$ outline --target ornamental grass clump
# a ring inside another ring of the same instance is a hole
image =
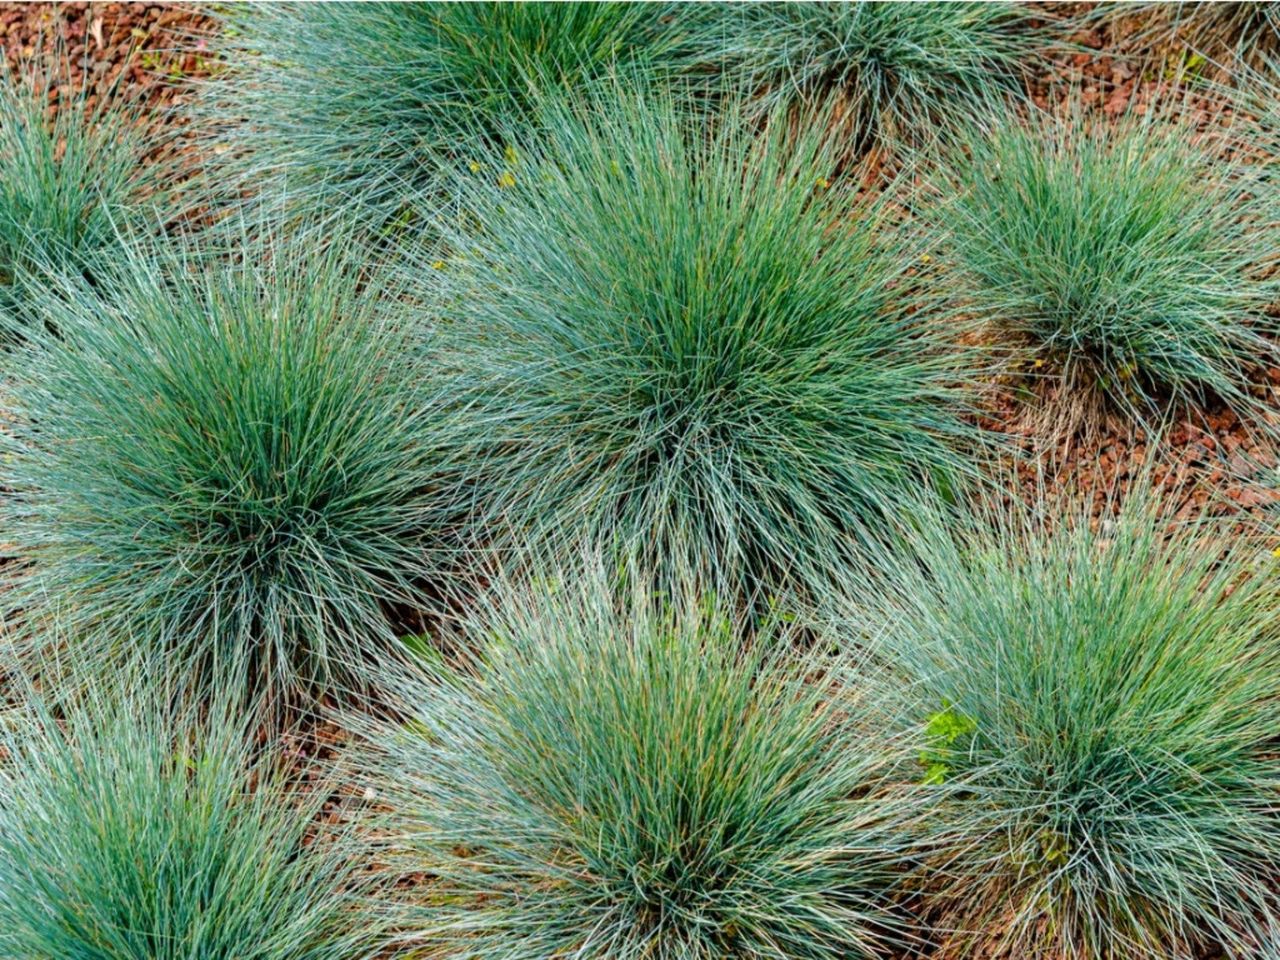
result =
[[[843,106],[839,118],[857,147],[886,147],[929,140],[958,120],[983,113],[1017,92],[1020,80],[1048,38],[1031,23],[1030,8],[1015,4],[957,3],[880,3],[857,0],[850,2],[708,4],[695,37],[700,59],[724,78],[758,95],[760,103],[768,109],[835,100]]]
[[[883,605],[874,628],[922,695],[917,718],[931,742],[920,758],[919,777],[953,791],[929,816],[964,839],[946,859],[959,878],[933,888],[943,909],[938,928],[958,931],[953,944],[987,955],[1088,960],[1187,960],[1208,955],[1247,958],[1265,956],[1280,932],[1277,866],[1280,861],[1280,762],[1274,744],[1280,718],[1280,655],[1275,644],[1277,559],[1216,520],[1174,524],[1149,505],[1154,495],[1137,493],[1123,514],[1098,520],[1049,500],[1031,515],[1002,516],[919,539],[913,559],[876,588]]]
[[[916,495],[951,491],[973,467],[963,452],[975,434],[958,415],[979,372],[972,355],[955,344],[960,325],[912,275],[925,243],[899,226],[888,200],[856,198],[854,184],[836,176],[821,121],[797,135],[781,117],[760,129],[730,109],[711,132],[683,118],[675,99],[624,93],[548,110],[545,136],[512,152],[503,180],[464,175],[457,189],[481,229],[452,228],[452,256],[421,264],[424,280],[444,305],[442,326],[464,424],[470,424],[469,481],[485,511],[478,519],[481,537],[491,544],[513,532],[536,543],[568,534],[615,537],[630,549],[646,548],[657,565],[675,554],[762,582],[819,574],[830,557],[856,555],[860,542],[884,535]]]
[[[68,280],[42,302],[49,330],[31,343],[5,396],[0,517],[19,558],[3,568],[4,593],[20,646],[34,652],[47,645],[45,623],[54,618],[73,662],[94,661],[107,671],[123,658],[158,658],[194,685],[219,685],[234,675],[248,675],[260,694],[310,693],[348,677],[353,663],[392,644],[391,605],[415,605],[431,576],[448,508],[438,486],[440,459],[433,445],[434,402],[418,336],[395,318],[395,286],[347,257],[337,236],[327,247],[249,242],[229,260],[187,258],[142,244],[101,266],[97,289]]]
[[[147,202],[160,205],[163,180],[156,166],[142,163],[155,138],[147,133],[142,112],[123,98],[89,95],[87,88],[76,90],[65,80],[70,67],[56,53],[44,59],[25,63],[17,70],[0,70],[0,234],[0,313],[5,319],[4,340],[20,337],[24,325],[35,322],[23,281],[41,282],[48,270],[85,272],[93,256],[114,244],[118,226],[144,218]]]
[[[292,204],[315,216],[353,210],[369,224],[396,234],[448,202],[439,177],[442,165],[461,159],[489,164],[505,145],[496,137],[504,126],[533,120],[533,105],[544,96],[589,85],[618,67],[656,76],[674,69],[680,34],[674,7],[659,3],[476,3],[466,3],[259,5],[228,10],[223,52],[233,72],[208,88],[207,109],[236,180],[256,187],[265,181],[284,178]]]
[[[159,708],[154,698],[136,692],[113,698],[100,695],[58,714],[32,701],[11,713],[0,737],[0,957],[97,960],[345,960],[365,955],[375,923],[356,902],[363,887],[348,831],[324,827],[311,837],[326,791],[305,795],[291,787],[269,758],[254,755],[240,723],[205,721]]]
[[[872,672],[861,670],[862,686],[847,688],[833,678],[846,659],[796,653],[792,629],[776,621],[753,627],[753,642],[744,647],[745,627],[711,596],[678,589],[657,595],[592,567],[522,585],[502,579],[467,616],[454,648],[472,652],[451,665],[440,660],[388,683],[384,697],[393,719],[355,716],[354,763],[371,771],[365,793],[378,799],[370,830],[388,838],[383,879],[404,891],[391,912],[407,951],[462,958],[649,960],[740,957],[861,959],[874,956],[905,932],[893,900],[914,850],[915,810],[889,782],[902,748],[887,737]]]
[[[1071,399],[1099,398],[1139,419],[1152,419],[1165,401],[1184,408],[1222,400],[1256,423],[1263,408],[1251,391],[1251,378],[1259,366],[1276,362],[1276,321],[1269,309],[1276,299],[1274,233],[1277,209],[1272,188],[1252,170],[1232,161],[1208,134],[1197,134],[1182,109],[1157,110],[1108,125],[1043,116],[1029,122],[1011,121],[992,134],[976,131],[942,168],[942,192],[933,213],[949,237],[950,255],[944,275],[959,301],[1022,352],[1021,360],[1061,379]]]

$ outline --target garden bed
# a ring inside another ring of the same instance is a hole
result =
[[[0,107],[0,679],[0,959],[89,955],[107,960],[359,960],[370,957],[814,960],[856,957],[1263,960],[1280,944],[1280,273],[1279,9],[1276,4],[234,5],[9,4],[0,11],[8,74]]]

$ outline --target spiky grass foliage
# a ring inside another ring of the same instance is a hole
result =
[[[1235,82],[1210,84],[1211,93],[1230,103],[1237,116],[1246,118],[1232,129],[1236,135],[1233,143],[1253,164],[1268,168],[1280,155],[1280,51],[1276,55],[1260,57],[1255,65],[1241,65],[1230,77]]]
[[[1280,4],[1270,0],[1247,0],[1242,2],[1206,3],[1202,2],[1178,3],[1172,21],[1173,31],[1196,49],[1210,55],[1226,55],[1252,62],[1262,55],[1274,55],[1280,48]]]
[[[1032,27],[1029,8],[1016,4],[954,3],[880,3],[842,2],[723,4],[707,8],[698,36],[703,60],[729,79],[759,94],[765,108],[826,101],[834,95],[845,108],[844,122],[856,145],[887,147],[899,142],[932,139],[941,127],[989,108],[1016,89],[1018,79],[1046,42],[1046,35]]]
[[[881,536],[923,484],[946,489],[970,468],[956,446],[972,435],[957,414],[975,372],[971,356],[950,342],[957,328],[911,275],[921,244],[897,225],[886,202],[854,200],[852,183],[836,177],[821,120],[796,137],[782,118],[760,130],[731,110],[709,138],[671,99],[623,93],[555,111],[541,140],[521,150],[512,174],[500,185],[478,176],[458,187],[483,230],[453,233],[454,255],[423,271],[448,303],[446,340],[456,359],[456,390],[471,443],[469,481],[487,511],[482,532],[491,538],[511,528],[536,541],[567,533],[615,536],[629,547],[645,546],[656,564],[692,545],[694,561],[766,580],[778,574],[814,575],[829,556],[856,553],[860,540]]]
[[[970,834],[951,854],[951,867],[970,873],[939,893],[951,912],[940,926],[970,931],[955,938],[981,955],[1109,960],[1199,957],[1212,944],[1234,958],[1265,956],[1280,930],[1276,867],[1280,853],[1280,763],[1274,745],[1280,717],[1280,656],[1275,643],[1277,561],[1215,520],[1171,525],[1154,506],[1154,493],[1138,491],[1123,514],[1092,522],[1087,513],[1048,497],[1032,512],[996,516],[919,538],[911,562],[885,560],[893,575],[875,591],[883,604],[875,626],[923,695],[917,718],[932,736],[921,777],[959,790],[931,813],[931,821]]]
[[[949,158],[935,215],[949,237],[951,258],[943,275],[967,307],[1035,359],[1077,392],[1094,390],[1135,417],[1150,417],[1161,401],[1194,406],[1219,397],[1247,416],[1258,412],[1249,390],[1250,372],[1259,364],[1274,362],[1276,323],[1267,310],[1275,299],[1274,191],[1205,137],[1197,141],[1181,108],[1171,107],[1104,127],[1081,118],[1038,116],[1029,123],[1009,122],[994,132],[976,132]]]
[[[1274,55],[1280,47],[1280,4],[1270,0],[1245,0],[1241,2],[1227,2],[1135,2],[1102,4],[1086,15],[1089,20],[1099,20],[1121,26],[1137,34],[1140,39],[1153,43],[1184,45],[1190,52],[1183,57],[1183,66],[1197,71],[1206,56],[1227,69],[1233,69],[1237,60],[1256,65],[1260,58]]]
[[[407,229],[420,211],[431,212],[441,202],[440,165],[463,158],[499,177],[504,143],[496,136],[503,127],[532,119],[533,105],[548,93],[587,85],[619,66],[659,75],[673,66],[680,30],[670,22],[676,11],[667,4],[503,2],[318,4],[303,9],[285,3],[228,9],[226,57],[234,71],[209,88],[208,109],[213,119],[224,121],[219,137],[233,150],[237,179],[251,185],[282,176],[289,184],[294,202],[316,214],[355,207],[365,219],[390,230]]]
[[[290,786],[269,757],[255,755],[238,720],[203,721],[160,707],[156,697],[136,691],[120,695],[97,694],[57,716],[37,701],[29,701],[0,733],[0,957],[113,960],[348,960],[362,955],[374,923],[360,914],[356,898],[361,886],[349,832],[308,838],[326,792],[303,795]]]
[[[69,280],[42,303],[53,333],[33,341],[5,398],[2,522],[22,561],[3,568],[6,607],[19,613],[22,643],[39,648],[45,620],[55,616],[71,639],[73,660],[101,661],[105,670],[120,657],[157,656],[196,686],[247,673],[264,690],[283,694],[345,678],[352,663],[393,640],[385,605],[415,602],[430,571],[444,506],[435,483],[440,460],[432,446],[433,401],[417,335],[394,319],[395,288],[345,255],[341,236],[327,246],[257,245],[248,240],[232,261],[187,259],[148,245],[133,246],[102,271],[97,291]]]
[[[21,281],[42,278],[48,269],[85,271],[93,256],[114,242],[118,225],[140,218],[148,198],[156,202],[161,183],[154,166],[143,165],[143,158],[156,137],[145,132],[141,110],[122,98],[90,96],[87,88],[75,89],[65,80],[69,68],[58,52],[41,60],[27,62],[17,69],[0,69],[0,161],[4,172],[0,179],[0,311],[24,324],[34,322]],[[10,323],[9,338],[22,326]]]
[[[712,597],[675,589],[664,598],[644,590],[642,577],[624,587],[592,564],[568,573],[544,569],[539,584],[500,579],[464,622],[457,647],[477,651],[454,668],[439,662],[389,684],[393,721],[357,717],[356,763],[371,769],[369,787],[387,813],[370,826],[389,839],[387,881],[419,877],[396,913],[407,950],[460,958],[542,958],[569,954],[588,960],[690,960],[731,957],[840,958],[873,956],[900,931],[892,897],[912,853],[914,808],[888,783],[901,746],[887,738],[871,674],[857,690],[832,682],[836,660],[795,654],[790,629],[773,622],[755,631],[754,645],[742,648],[743,626]]]

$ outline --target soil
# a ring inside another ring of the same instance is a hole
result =
[[[91,95],[112,95],[142,99],[155,107],[180,104],[190,93],[190,81],[208,76],[218,65],[206,52],[214,21],[193,5],[105,2],[74,2],[61,4],[45,3],[0,3],[0,40],[9,68],[20,68],[23,62],[56,49],[59,43],[70,74],[62,91],[78,90],[87,83]]]

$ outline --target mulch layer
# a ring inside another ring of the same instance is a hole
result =
[[[205,53],[215,22],[193,5],[105,2],[73,2],[69,3],[0,3],[0,42],[10,68],[20,68],[23,63],[52,49],[65,59],[70,73],[64,94],[87,85],[91,95],[120,95],[131,99],[140,97],[156,107],[181,104],[190,91],[190,81],[209,76],[217,62]]]

